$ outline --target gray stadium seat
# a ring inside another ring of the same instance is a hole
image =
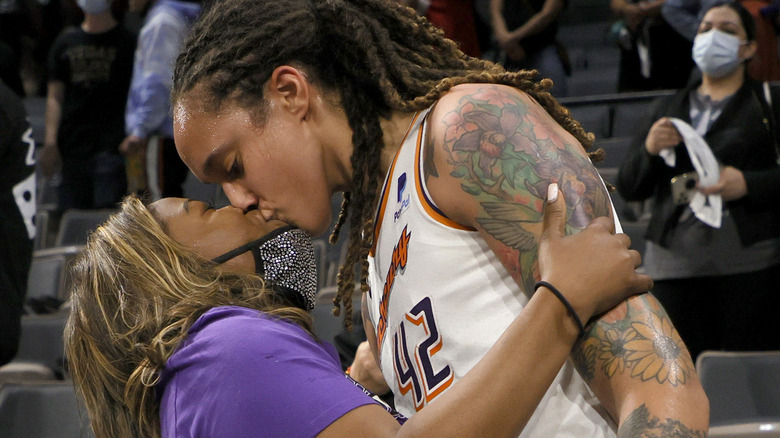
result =
[[[571,76],[567,78],[569,97],[575,97],[599,95],[613,94],[617,92],[618,72],[617,66],[609,68],[603,68],[574,71]]]
[[[595,135],[597,139],[609,137],[610,128],[610,121],[611,115],[609,105],[605,104],[596,104],[592,105],[581,105],[568,107],[573,118],[578,121],[587,132],[591,132]]]
[[[718,426],[713,426],[709,428],[708,438],[780,438],[780,422],[753,422],[749,423],[741,423],[732,425]]]
[[[78,399],[71,381],[51,381],[49,382],[9,382],[0,386],[0,429],[3,438],[28,438],[43,437],[76,438],[94,436],[91,432],[85,409],[79,407]]]
[[[711,426],[721,426],[745,423],[780,423],[780,351],[760,352],[733,352],[705,351],[697,357],[696,368],[702,385],[710,401]]]
[[[6,383],[23,381],[21,382],[46,381],[57,380],[57,377],[52,369],[44,365],[32,362],[19,362],[13,361],[0,367],[0,387]]]
[[[27,298],[43,298],[48,297],[59,298],[61,289],[63,285],[64,272],[63,271],[68,258],[65,255],[59,254],[48,256],[38,256],[34,254],[29,273],[28,278]]]
[[[89,234],[108,219],[116,210],[112,209],[90,210],[78,210],[73,209],[65,211],[61,220],[59,228],[55,242],[55,246],[59,247],[73,245],[85,245]]]
[[[633,137],[618,137],[616,138],[612,138],[598,139],[596,140],[594,149],[602,148],[606,152],[605,159],[597,163],[595,163],[596,167],[610,167],[619,168],[625,158],[628,155]]]
[[[649,116],[649,111],[653,104],[653,101],[644,101],[642,102],[619,103],[614,105],[612,124],[611,137],[632,137],[637,134],[637,130],[644,124]]]
[[[23,315],[21,323],[21,334],[18,352],[13,362],[29,362],[41,364],[50,368],[57,373],[63,373],[64,344],[63,334],[68,314],[64,311],[53,314],[41,315]]]

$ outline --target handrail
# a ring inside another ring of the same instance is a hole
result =
[[[559,98],[558,102],[563,105],[568,107],[584,105],[610,104],[619,103],[626,103],[650,101],[660,97],[666,97],[674,94],[678,90],[659,90],[635,92],[626,92],[609,94],[569,97]]]

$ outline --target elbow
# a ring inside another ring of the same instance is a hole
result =
[[[685,406],[689,406],[690,413],[688,419],[685,423],[692,431],[703,431],[705,436],[709,430],[710,416],[710,405],[709,400],[696,375],[695,384],[689,386],[684,402]]]

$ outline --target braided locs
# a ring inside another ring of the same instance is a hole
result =
[[[175,68],[173,90],[174,103],[198,85],[208,99],[204,108],[215,111],[229,99],[262,116],[264,86],[277,66],[288,64],[300,66],[310,81],[338,97],[352,130],[353,154],[351,158],[353,173],[350,193],[346,193],[330,243],[335,242],[349,214],[349,240],[346,259],[339,272],[334,314],[338,316],[343,305],[345,327],[351,328],[352,296],[355,285],[355,265],[360,264],[360,285],[363,292],[367,291],[368,252],[373,240],[373,218],[380,185],[384,176],[380,170],[380,155],[384,143],[380,120],[389,117],[392,111],[416,111],[429,107],[454,86],[465,83],[490,83],[511,85],[527,93],[536,100],[588,150],[594,140],[548,92],[553,83],[546,79],[537,82],[535,72],[508,73],[498,65],[464,55],[454,42],[444,38],[443,33],[410,9],[388,0],[228,0],[207,12],[194,27]]]

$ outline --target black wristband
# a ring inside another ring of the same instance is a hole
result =
[[[545,281],[540,281],[535,284],[534,288],[535,292],[540,287],[544,286],[554,294],[564,305],[571,316],[574,320],[579,330],[579,334],[578,339],[583,337],[585,332],[583,323],[576,312],[572,306],[559,290],[549,283]]]

